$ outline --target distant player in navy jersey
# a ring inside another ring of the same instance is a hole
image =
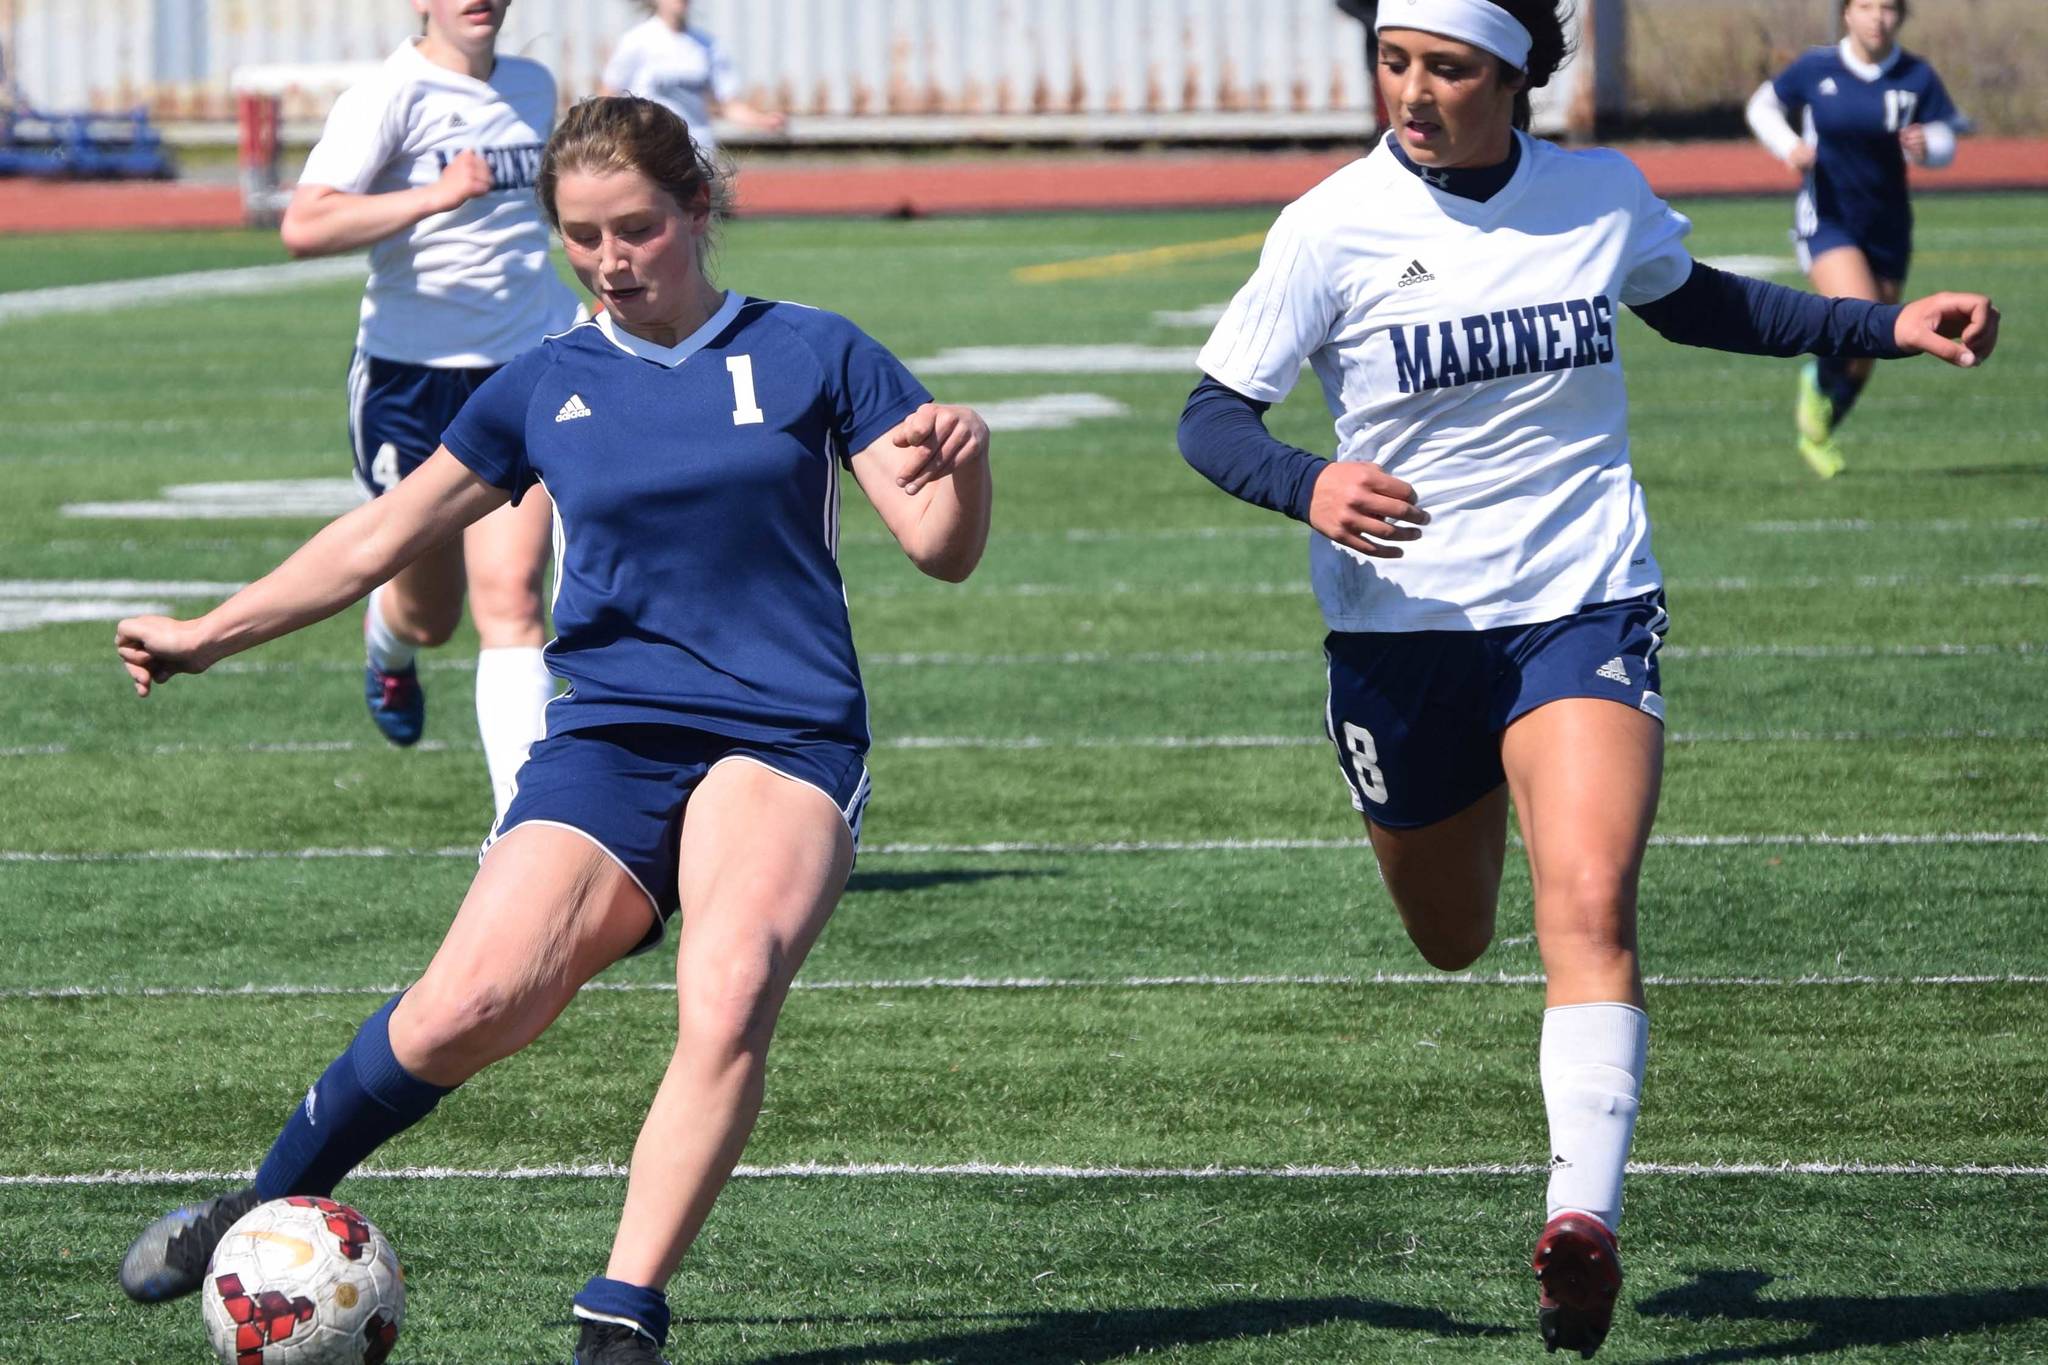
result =
[[[1445,971],[1466,968],[1486,950],[1493,933],[1512,796],[1532,872],[1535,928],[1547,981],[1538,1061],[1550,1132],[1546,1223],[1533,1252],[1545,1346],[1591,1354],[1606,1336],[1621,1279],[1616,1233],[1648,1042],[1636,937],[1637,884],[1660,792],[1664,710],[1658,654],[1668,623],[1643,497],[1629,461],[1620,308],[1676,341],[1743,353],[1896,356],[1925,350],[1966,366],[1991,352],[1998,318],[1985,297],[1947,293],[1900,307],[1832,300],[1723,273],[1694,262],[1683,244],[1690,223],[1659,200],[1630,161],[1608,150],[1568,152],[1527,136],[1529,90],[1548,81],[1567,50],[1554,0],[1408,0],[1379,9],[1379,82],[1393,130],[1379,146],[1285,208],[1267,237],[1260,263],[1199,355],[1205,375],[1183,411],[1179,444],[1189,462],[1230,493],[1308,523],[1311,578],[1328,629],[1326,727],[1397,913],[1424,958]],[[1291,391],[1306,361],[1335,420],[1335,461],[1284,445],[1267,434],[1261,414]]]
[[[1844,36],[1837,46],[1811,49],[1755,92],[1746,109],[1751,128],[1768,149],[1806,177],[1796,203],[1794,236],[1801,265],[1821,294],[1894,303],[1901,298],[1912,249],[1912,215],[1907,186],[1906,161],[1937,168],[1950,165],[1965,121],[1930,65],[1895,42],[1908,11],[1908,0],[1842,0]],[[1796,412],[1799,452],[1816,474],[1829,479],[1846,463],[1834,434],[1872,374],[1867,358],[1822,357],[1802,368]],[[1793,130],[1791,118],[1799,117],[1804,132]]]
[[[117,627],[118,648],[139,691],[334,614],[423,550],[546,483],[556,499],[560,578],[549,664],[566,683],[443,943],[419,981],[372,1016],[287,1122],[249,1187],[164,1216],[129,1249],[121,1280],[131,1297],[154,1302],[192,1292],[223,1229],[258,1199],[326,1192],[379,1145],[426,1115],[450,1089],[536,1038],[598,970],[654,943],[678,913],[679,1039],[634,1150],[625,1207],[608,1266],[576,1295],[580,1365],[656,1362],[670,1322],[664,1290],[741,1153],[761,1105],[765,1056],[785,993],[846,884],[868,793],[866,705],[836,556],[842,467],[921,571],[958,582],[978,564],[991,518],[986,425],[970,409],[940,406],[889,352],[840,315],[717,289],[703,273],[703,248],[724,187],[672,112],[637,98],[596,98],[573,107],[548,143],[537,192],[602,315],[528,351],[478,388],[431,457],[387,495],[338,519],[270,574],[196,621],[140,617]]]
[[[371,248],[371,265],[348,382],[348,427],[358,483],[371,495],[387,494],[432,454],[465,399],[503,363],[576,320],[575,295],[557,276],[531,187],[556,108],[556,82],[539,63],[494,52],[509,0],[412,0],[425,19],[423,37],[402,43],[374,77],[342,94],[308,160],[282,222],[282,239],[295,256],[311,256]],[[550,504],[543,493],[479,522],[460,537],[427,550],[369,596],[365,621],[365,695],[372,719],[393,744],[412,745],[422,736],[425,703],[415,663],[418,649],[446,642],[459,625],[466,589],[480,639],[475,685],[477,717],[498,814],[510,799],[517,768],[542,732],[555,685],[544,664],[541,586],[549,545]]]

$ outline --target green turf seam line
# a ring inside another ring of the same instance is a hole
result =
[[[1537,1176],[1549,1170],[1546,1164],[1528,1163],[1398,1167],[1325,1166],[1225,1167],[1066,1166],[969,1162],[933,1165],[885,1162],[836,1164],[805,1162],[765,1166],[740,1165],[732,1172],[736,1179],[984,1178],[1066,1180],[1382,1180]],[[1791,1161],[1778,1163],[1629,1163],[1628,1174],[1640,1177],[1929,1177],[2002,1179],[2048,1177],[2048,1165],[2004,1165]],[[350,1179],[522,1181],[558,1179],[624,1179],[628,1168],[618,1164],[598,1163],[499,1168],[415,1167],[360,1169]],[[253,1171],[108,1171],[92,1173],[0,1175],[0,1187],[40,1187],[150,1185],[213,1185],[248,1182]]]

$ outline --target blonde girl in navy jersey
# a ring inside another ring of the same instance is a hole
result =
[[[881,346],[835,313],[723,291],[703,274],[702,251],[723,186],[674,114],[647,100],[601,97],[572,108],[547,145],[538,194],[601,315],[525,353],[478,389],[432,456],[391,493],[333,523],[276,570],[197,621],[147,617],[120,623],[117,645],[139,692],[340,611],[399,564],[547,482],[561,525],[552,670],[567,683],[441,947],[416,984],[374,1014],[286,1123],[251,1186],[163,1216],[135,1241],[121,1272],[130,1296],[154,1302],[192,1292],[223,1229],[259,1198],[326,1192],[378,1146],[427,1114],[449,1090],[536,1038],[598,970],[655,942],[678,915],[678,1039],[634,1150],[624,1209],[608,1265],[576,1295],[579,1365],[656,1362],[670,1322],[664,1290],[738,1159],[761,1107],[765,1055],[788,987],[845,887],[868,794],[866,704],[835,556],[842,467],[923,573],[958,582],[979,563],[991,517],[986,425],[970,409],[942,406]]]
[[[401,43],[373,77],[342,94],[308,159],[282,221],[282,241],[296,257],[370,249],[370,268],[348,381],[348,428],[358,483],[372,496],[386,495],[434,452],[443,429],[482,382],[514,356],[576,321],[577,300],[557,276],[532,190],[541,150],[555,117],[557,85],[540,63],[495,52],[510,0],[412,0],[423,19],[423,36]],[[541,591],[549,544],[549,505],[544,493],[486,518],[404,566],[368,597],[365,615],[365,698],[373,722],[393,745],[415,745],[425,725],[425,699],[415,663],[420,649],[446,643],[460,623],[466,594],[481,641],[475,680],[476,712],[497,813],[502,814],[530,745],[541,735],[554,686],[540,655],[544,637]]]
[[[1755,92],[1747,107],[1748,122],[1763,145],[1806,178],[1796,203],[1794,237],[1800,261],[1816,290],[1824,295],[1897,303],[1901,295],[1912,251],[1912,214],[1907,185],[1907,161],[1939,169],[1954,160],[1957,138],[1967,125],[1930,63],[1898,46],[1896,35],[1908,16],[1908,0],[1841,0],[1844,36],[1838,45],[1811,49]],[[1869,358],[1822,357],[1802,367],[1796,411],[1798,450],[1817,476],[1831,478],[1846,465],[1835,433],[1873,372]],[[1793,130],[1792,117],[1800,118],[1804,132]]]
[[[1636,940],[1637,884],[1661,784],[1663,713],[1658,652],[1668,624],[1642,491],[1630,471],[1618,311],[1626,306],[1669,339],[1731,351],[1895,356],[1924,350],[1965,366],[1991,352],[1997,316],[1982,296],[1943,294],[1901,308],[1827,300],[1697,265],[1682,244],[1689,227],[1616,152],[1567,152],[1527,136],[1527,90],[1548,80],[1567,50],[1554,0],[1403,0],[1379,8],[1379,86],[1393,123],[1385,142],[1285,208],[1268,236],[1260,263],[1199,355],[1205,374],[1182,414],[1180,446],[1188,461],[1230,493],[1308,523],[1312,581],[1329,632],[1327,726],[1351,801],[1363,813],[1381,877],[1412,941],[1433,966],[1462,970],[1486,951],[1494,928],[1512,798],[1531,868],[1536,932],[1547,981],[1538,1061],[1550,1132],[1546,1222],[1533,1254],[1544,1345],[1591,1355],[1607,1334],[1621,1279],[1616,1232],[1648,1041]],[[1335,461],[1281,444],[1265,432],[1261,414],[1294,386],[1307,361],[1335,421]]]

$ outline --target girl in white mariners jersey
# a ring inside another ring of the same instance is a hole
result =
[[[786,131],[787,119],[781,113],[762,110],[740,98],[741,78],[726,48],[716,37],[690,22],[691,0],[649,0],[650,17],[622,35],[601,75],[605,94],[633,94],[665,105],[684,120],[698,146],[708,155],[717,151],[714,117],[748,128],[777,133]]]
[[[1924,351],[1966,367],[1991,353],[1998,318],[1985,297],[1945,293],[1902,306],[1829,299],[1717,272],[1693,261],[1682,243],[1690,224],[1656,197],[1630,162],[1609,150],[1566,152],[1527,137],[1527,92],[1555,72],[1567,47],[1555,0],[1405,0],[1380,7],[1378,80],[1394,129],[1384,143],[1287,207],[1269,234],[1260,263],[1199,356],[1206,375],[1182,415],[1180,446],[1191,463],[1231,493],[1309,523],[1313,585],[1328,626],[1328,731],[1392,899],[1413,942],[1435,967],[1461,970],[1483,953],[1493,932],[1511,795],[1531,863],[1535,924],[1547,981],[1539,1060],[1552,1149],[1547,1223],[1533,1254],[1545,1346],[1592,1354],[1606,1335],[1621,1277],[1614,1237],[1648,1041],[1635,932],[1638,873],[1657,804],[1663,743],[1657,651],[1667,625],[1642,494],[1630,471],[1616,310],[1626,305],[1667,338],[1736,352],[1897,356]],[[1271,438],[1260,414],[1288,393],[1307,360],[1335,418],[1337,458],[1329,462]]]
[[[577,320],[578,304],[550,263],[548,235],[531,189],[557,103],[554,78],[535,61],[495,55],[495,43],[511,0],[411,0],[425,21],[423,37],[402,43],[375,77],[343,93],[310,155],[282,222],[283,243],[297,257],[371,248],[371,266],[349,378],[349,429],[358,480],[373,496],[387,492],[438,448],[442,432],[471,393],[503,363]],[[548,557],[551,505],[545,495],[500,510],[402,570],[368,599],[365,692],[372,718],[391,743],[411,746],[421,737],[425,708],[414,659],[419,648],[446,643],[459,623],[466,584],[481,643],[476,676],[476,709],[498,814],[504,813],[529,746],[542,735],[554,684],[542,661],[541,581]]]

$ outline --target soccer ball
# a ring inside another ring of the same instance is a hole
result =
[[[403,1319],[405,1295],[402,1273],[389,1241],[355,1209],[326,1198],[297,1196],[262,1203],[231,1226],[215,1249],[203,1287],[202,1309],[209,1338],[222,1365],[378,1365],[390,1355]]]

